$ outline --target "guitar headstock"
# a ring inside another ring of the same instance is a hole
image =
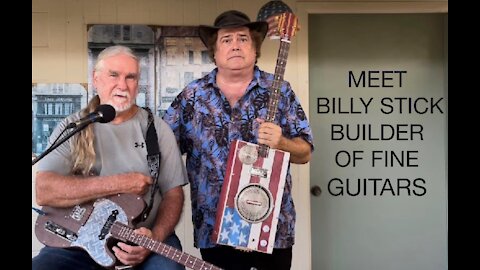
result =
[[[300,29],[296,15],[290,12],[285,12],[283,13],[274,15],[267,18],[268,28],[267,36],[271,39],[275,39],[290,40]]]

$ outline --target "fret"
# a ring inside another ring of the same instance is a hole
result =
[[[141,243],[139,245],[146,247],[148,247],[148,245],[147,238],[145,236],[141,235],[141,237],[139,234],[138,238],[140,238],[137,240]]]
[[[160,253],[160,249],[163,245],[161,242],[155,241],[155,245],[156,245],[154,252],[155,251],[158,253]]]
[[[196,261],[196,258],[193,256],[188,255],[187,258],[188,263],[193,267]],[[190,258],[191,257],[195,258],[194,259],[194,261]]]
[[[151,250],[154,246],[155,242],[150,240],[151,239],[146,238],[146,243],[147,241],[146,247]]]
[[[186,266],[189,259],[189,255],[184,253],[183,253],[181,254],[180,255],[180,260],[184,262],[185,264]],[[185,259],[184,257],[185,255]]]
[[[170,247],[169,245],[168,248],[167,257],[173,258],[177,257],[178,259],[179,255],[175,252],[177,251],[176,249],[172,249],[171,245]],[[173,254],[171,256],[170,254],[173,250]],[[181,253],[180,255],[182,255]]]
[[[205,264],[205,262],[204,261],[200,261],[201,264],[197,267],[196,265],[197,261],[196,260],[194,267],[192,268],[197,269],[206,269]]]
[[[130,230],[128,230],[128,238],[126,238],[130,241],[134,241],[134,237],[136,237],[134,235],[130,233]]]
[[[154,243],[152,247],[152,251],[158,252],[158,249],[160,245],[160,242],[154,241]]]

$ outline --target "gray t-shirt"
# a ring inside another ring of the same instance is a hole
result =
[[[96,161],[94,167],[94,171],[97,175],[104,176],[128,172],[139,172],[150,175],[147,159],[146,137],[148,113],[143,109],[139,109],[137,114],[129,120],[120,124],[104,123],[94,123]],[[161,154],[160,171],[158,179],[159,189],[155,196],[153,207],[147,220],[138,224],[149,228],[153,226],[162,194],[172,188],[185,185],[188,181],[186,170],[174,136],[169,126],[159,116],[153,116]],[[72,163],[71,149],[74,141],[70,138],[38,162],[38,171],[53,171],[60,174],[67,175],[71,173]],[[65,118],[55,129],[49,139],[50,145],[67,124],[80,119],[79,112]],[[150,201],[150,191],[143,196],[147,205]]]

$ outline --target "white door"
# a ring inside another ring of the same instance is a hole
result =
[[[409,269],[432,270],[447,269],[447,58],[447,18],[445,14],[318,14],[309,16],[309,81],[310,85],[309,112],[316,148],[310,163],[312,238],[312,270],[400,270]]]

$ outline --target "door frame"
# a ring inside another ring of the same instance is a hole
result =
[[[309,108],[309,94],[310,90],[309,79],[308,22],[308,18],[310,14],[391,14],[414,13],[443,13],[448,14],[448,1],[434,1],[430,2],[296,2],[297,9],[296,13],[301,29],[298,33],[297,53],[298,89],[308,89],[305,91],[299,91],[297,94],[302,102],[303,108]],[[311,235],[312,231],[311,224],[311,213],[310,196],[300,196],[300,200],[299,205],[307,206],[298,211],[307,212],[302,215],[309,218],[303,221],[302,228],[308,227],[308,233],[296,234],[297,241],[305,244],[306,250],[302,248],[302,258],[307,257],[307,260],[297,260],[294,252],[293,259],[301,264],[303,269],[312,269],[312,240]],[[299,179],[309,179],[306,181],[300,181],[302,194],[310,194],[310,166],[299,166],[297,173]],[[306,110],[307,117],[309,117],[309,110]]]

